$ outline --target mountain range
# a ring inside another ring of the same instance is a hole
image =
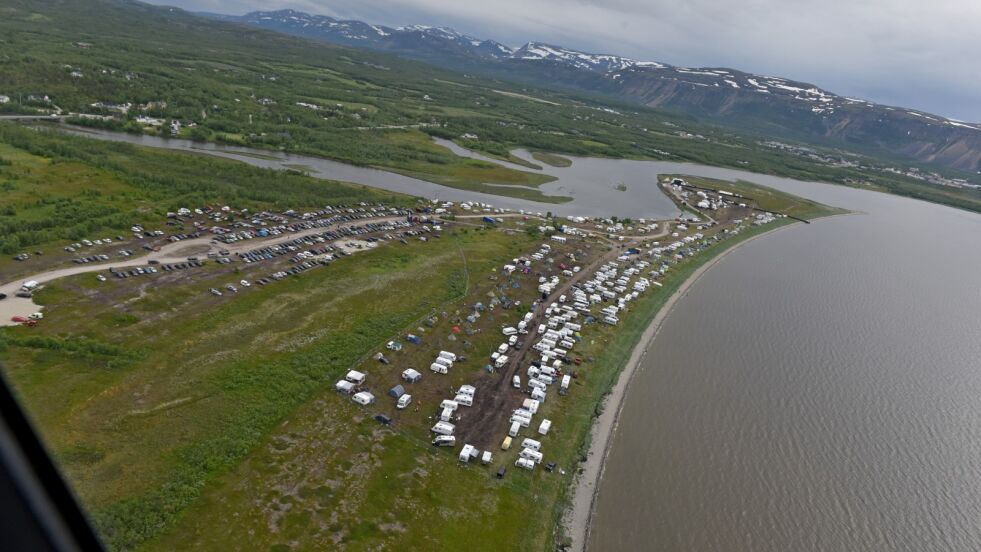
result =
[[[380,50],[440,66],[479,73],[525,83],[582,91],[688,114],[696,118],[762,134],[795,139],[832,146],[846,146],[870,153],[884,154],[971,173],[981,172],[981,124],[967,123],[911,109],[881,105],[869,101],[837,95],[812,84],[769,76],[762,76],[728,68],[687,68],[654,61],[641,61],[615,55],[588,53],[535,41],[516,48],[492,40],[475,38],[449,28],[417,25],[394,28],[290,10],[252,12],[241,16],[202,14],[210,17],[342,45]]]

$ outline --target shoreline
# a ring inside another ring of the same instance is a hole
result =
[[[731,253],[761,237],[794,225],[795,223],[773,228],[743,240],[726,249],[700,266],[678,287],[657,312],[634,347],[629,359],[614,384],[601,403],[602,413],[594,419],[589,435],[589,446],[585,461],[581,465],[582,469],[572,484],[573,491],[571,501],[562,516],[561,523],[571,539],[571,549],[575,552],[586,552],[599,486],[604,474],[606,463],[619,422],[629,384],[650,348],[662,324],[677,303],[701,277],[708,270]]]

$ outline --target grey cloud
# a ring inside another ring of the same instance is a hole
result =
[[[516,45],[536,39],[595,52],[612,53],[688,66],[721,66],[806,81],[842,94],[926,110],[959,119],[981,121],[981,55],[981,3],[973,0],[826,0],[822,2],[809,0],[563,0],[245,0],[159,0],[191,10],[238,13],[259,9],[288,8],[391,25],[416,23],[452,26],[463,32]]]

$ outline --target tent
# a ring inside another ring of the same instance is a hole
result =
[[[388,395],[396,399],[400,397],[405,394],[405,390],[403,386],[399,384],[389,390]]]

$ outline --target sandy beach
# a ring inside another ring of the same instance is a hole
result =
[[[668,316],[679,299],[686,295],[691,286],[709,269],[728,255],[754,240],[791,225],[774,228],[745,240],[726,250],[695,270],[668,299],[648,326],[633,350],[628,362],[619,376],[616,383],[604,400],[602,414],[595,420],[590,433],[590,445],[586,460],[574,483],[573,496],[569,507],[563,517],[563,524],[572,541],[572,551],[584,552],[587,547],[592,517],[599,483],[602,479],[605,462],[610,450],[628,387],[637,369],[650,347],[662,323]]]

